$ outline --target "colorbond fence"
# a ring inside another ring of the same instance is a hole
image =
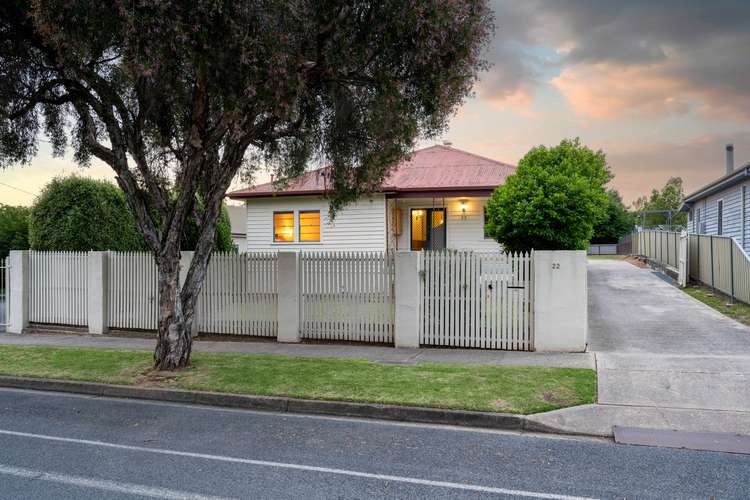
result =
[[[750,258],[733,238],[722,236],[701,235],[691,234],[689,238],[689,277],[701,282],[735,299],[750,304]]]
[[[392,253],[376,252],[303,252],[300,256],[300,333],[302,338],[392,343],[394,328],[394,258]]]
[[[423,253],[421,264],[421,303],[420,344],[514,350],[533,350],[531,317],[532,309],[532,282],[531,269],[533,254],[482,253],[463,251],[437,251]]]
[[[654,230],[645,230],[638,233],[634,233],[632,239],[632,253],[636,255],[641,255],[646,257],[650,260],[665,266],[670,267],[676,270],[678,268],[680,256],[679,251],[680,233]]]
[[[31,251],[29,255],[29,320],[33,322],[80,326],[86,325],[88,321],[87,292],[87,252],[37,252]]]

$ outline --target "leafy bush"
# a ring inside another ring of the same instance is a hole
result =
[[[620,238],[633,230],[634,222],[634,217],[623,204],[620,194],[614,188],[607,191],[608,199],[607,216],[594,227],[594,233],[590,243],[616,243]]]
[[[63,178],[56,178],[46,186],[31,209],[29,232],[31,248],[35,250],[68,251],[108,250],[121,251],[135,251],[147,249],[130,210],[126,203],[124,193],[116,186],[109,182],[74,176]],[[218,222],[214,249],[218,251],[232,251],[231,228],[227,211],[224,207]],[[198,226],[191,217],[185,226],[181,245],[183,250],[194,250],[198,239]]]
[[[595,152],[581,144],[578,139],[564,140],[557,146],[550,148],[539,146],[530,150],[519,163],[516,173],[508,177],[505,184],[496,188],[487,204],[487,218],[486,231],[508,251],[549,250],[582,250],[586,248],[593,234],[594,226],[606,218],[608,199],[604,186],[611,178],[603,151]]]
[[[123,192],[110,182],[74,176],[64,178],[55,178],[44,188],[32,207],[29,232],[31,248],[35,250],[64,251],[110,250],[123,251],[144,250],[146,244],[137,229],[132,215],[126,203]]]
[[[18,207],[0,204],[0,259],[6,258],[10,250],[23,250],[29,248],[29,227],[28,229],[29,209],[26,207]]]

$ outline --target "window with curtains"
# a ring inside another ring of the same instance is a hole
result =
[[[320,213],[319,209],[314,211],[299,211],[299,236],[300,242],[320,242]]]
[[[294,242],[295,240],[294,230],[295,226],[294,221],[294,211],[288,211],[284,212],[273,212],[273,232],[274,230],[273,238],[274,242]]]

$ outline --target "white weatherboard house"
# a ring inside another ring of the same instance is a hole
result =
[[[734,147],[730,143],[726,147],[726,168],[725,175],[685,197],[682,209],[688,211],[689,217],[687,227],[688,233],[718,236],[727,236],[735,239],[746,252],[750,252],[750,226],[749,222],[750,204],[750,163],[746,163],[739,168],[734,168]]]
[[[289,183],[284,189],[276,189],[269,183],[229,193],[231,199],[245,201],[247,219],[246,246],[241,251],[276,250],[352,250],[361,251],[458,249],[488,251],[499,250],[499,245],[484,234],[485,204],[492,191],[515,171],[515,167],[445,145],[438,145],[416,151],[394,169],[383,183],[379,191],[348,205],[338,212],[333,222],[328,219],[326,169],[310,171]]]

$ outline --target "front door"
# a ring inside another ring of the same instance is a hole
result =
[[[411,250],[415,251],[426,250],[440,250],[446,248],[446,229],[445,208],[430,208],[428,209],[412,209],[410,218],[411,226]]]

